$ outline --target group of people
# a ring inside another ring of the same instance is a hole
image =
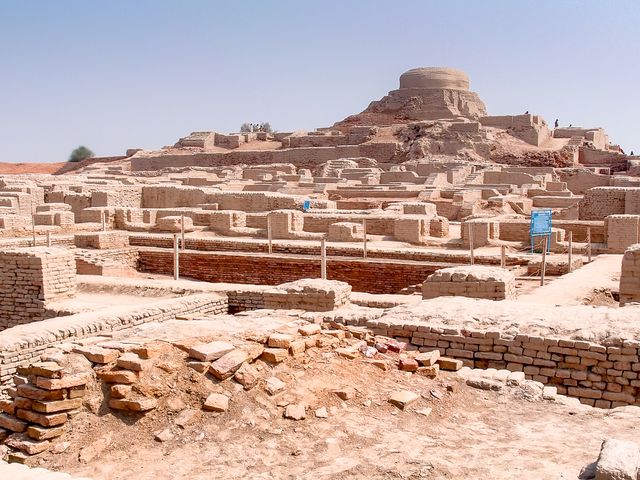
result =
[[[250,126],[251,132],[266,132],[268,131],[267,124],[263,123],[251,123],[249,124]]]

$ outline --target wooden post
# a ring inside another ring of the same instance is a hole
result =
[[[326,279],[327,275],[326,264],[326,243],[324,238],[322,238],[321,241],[321,277],[322,279]]]
[[[35,214],[32,214],[32,246],[34,247],[36,246],[36,242],[35,223]]]
[[[547,250],[548,238],[546,235],[544,238],[542,255],[541,270],[541,277],[540,286],[544,286],[545,277],[546,265],[546,258]]]
[[[573,258],[572,249],[573,248],[572,243],[572,233],[573,232],[569,231],[568,246],[568,272],[571,273],[572,271],[572,262]]]
[[[181,216],[181,247],[183,251],[186,247],[185,242],[185,227],[184,223],[185,217],[183,213]]]
[[[268,246],[268,252],[270,256],[272,253],[272,232],[271,223],[271,219],[267,214],[267,226]]]
[[[501,247],[501,268],[506,268],[506,248],[503,244]]]
[[[367,257],[367,223],[366,219],[363,219],[362,223],[363,227],[363,258],[366,259]]]
[[[105,211],[102,211],[101,213],[101,217],[102,231],[106,231],[106,216]]]
[[[468,223],[469,227],[468,231],[469,237],[470,258],[470,264],[474,266],[474,253],[473,238],[473,234],[472,227],[471,223]]]
[[[51,233],[52,232],[48,231],[46,233],[46,239],[47,247],[51,247],[52,245],[51,237]]]
[[[590,263],[592,260],[591,241],[591,232],[590,227],[587,227],[587,248],[588,262]]]
[[[174,280],[178,280],[179,278],[179,258],[178,239],[178,235],[174,233]]]

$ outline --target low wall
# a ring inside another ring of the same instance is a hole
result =
[[[16,372],[18,367],[38,359],[45,349],[56,344],[81,338],[129,328],[145,323],[165,321],[175,319],[176,315],[185,315],[197,313],[208,314],[222,314],[228,311],[227,300],[225,296],[213,294],[199,294],[177,299],[164,300],[134,308],[128,307],[119,307],[61,317],[15,327],[0,332],[0,385],[8,382]]]
[[[439,350],[442,355],[462,360],[465,365],[474,368],[493,368],[524,372],[527,378],[558,387],[558,393],[579,398],[582,403],[603,408],[609,408],[631,404],[640,405],[640,349],[640,341],[611,340],[611,344],[601,344],[587,341],[514,334],[498,331],[487,331],[464,329],[454,327],[432,326],[420,321],[403,321],[382,317],[374,320],[359,323],[369,328],[376,334],[394,337],[411,344],[422,351]]]
[[[234,253],[184,251],[180,253],[180,276],[211,282],[269,285],[277,285],[305,278],[320,278],[321,262],[319,257],[244,254]],[[345,258],[341,257],[327,257],[327,279],[342,281],[352,285],[354,291],[385,294],[397,293],[408,287],[421,284],[432,273],[441,268],[452,266],[452,264]],[[171,275],[173,271],[173,255],[171,251],[144,248],[139,251],[139,269],[144,272]]]

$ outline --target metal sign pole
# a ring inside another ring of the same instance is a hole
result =
[[[52,232],[48,231],[46,233],[46,239],[47,247],[51,247],[52,243],[51,238],[51,233]]]
[[[503,244],[501,247],[501,266],[502,268],[506,268],[506,248]]]

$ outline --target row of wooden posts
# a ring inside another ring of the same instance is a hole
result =
[[[184,214],[181,217],[181,225],[180,242],[178,239],[178,234],[174,234],[174,279],[179,280],[179,249],[185,250]],[[540,285],[543,286],[545,282],[546,264],[546,260],[548,245],[548,238],[546,235],[543,241],[542,258],[540,270]],[[327,266],[326,241],[323,237],[320,241],[321,253],[321,279],[327,279]],[[573,232],[569,231],[568,236],[568,273],[572,272],[573,267],[572,263],[573,259]],[[271,219],[267,216],[267,227],[268,253],[270,256],[273,252]],[[470,264],[474,266],[475,262],[472,225],[469,225],[469,232]],[[364,218],[362,221],[363,231],[363,258],[367,259],[367,222]],[[587,227],[587,250],[588,262],[592,261],[591,242],[591,232],[589,227]],[[501,247],[501,268],[506,268],[506,248],[503,244]]]

